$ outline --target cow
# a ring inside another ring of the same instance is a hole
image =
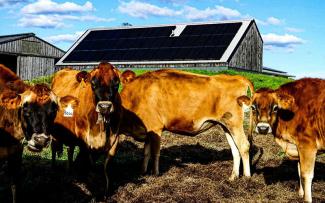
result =
[[[65,108],[59,111],[55,120],[54,144],[52,148],[52,162],[55,162],[56,151],[56,147],[63,143],[68,146],[68,160],[70,167],[73,160],[73,150],[74,146],[79,146],[80,150],[79,156],[86,157],[93,151],[103,151],[107,153],[104,165],[104,170],[106,181],[106,189],[105,194],[107,194],[109,185],[109,180],[107,171],[108,163],[115,154],[118,141],[118,132],[121,113],[120,97],[118,91],[120,81],[119,78],[119,71],[108,62],[102,62],[90,72],[74,70],[69,68],[62,69],[55,74],[52,83],[52,90],[59,96],[71,95],[79,99],[79,103],[76,107],[71,105],[69,110],[70,114],[67,116]]]
[[[19,180],[19,175],[21,167],[23,147],[22,143],[23,139],[27,140],[27,145],[28,149],[35,152],[39,152],[50,143],[51,136],[51,132],[57,110],[63,105],[66,105],[75,98],[68,97],[60,99],[44,84],[28,85],[19,79],[14,72],[2,65],[0,65],[0,81],[3,81],[0,85],[0,159],[7,159],[10,176],[12,180],[11,190],[13,202],[16,202],[17,197],[16,192]],[[15,84],[20,85],[16,88]],[[61,102],[62,99],[66,101]]]
[[[239,176],[240,159],[243,159],[244,176],[250,176],[249,150],[250,144],[245,134],[243,126],[245,101],[240,96],[247,95],[247,91],[254,92],[254,88],[251,82],[245,78],[240,76],[221,75],[209,76],[202,75],[171,69],[164,69],[145,73],[130,80],[130,77],[120,93],[122,102],[123,114],[120,130],[120,134],[131,136],[137,140],[145,142],[144,147],[144,158],[142,166],[142,173],[146,173],[149,159],[153,157],[153,174],[158,176],[159,172],[160,140],[162,135],[162,131],[166,130],[171,132],[194,136],[209,129],[218,124],[222,125],[225,131],[226,137],[231,148],[234,163],[231,175],[229,179],[233,180]]]
[[[278,143],[289,158],[294,160],[298,160],[298,172],[300,181],[299,194],[307,202],[311,202],[312,198],[311,187],[314,174],[314,168],[316,156],[318,150],[325,150],[325,88],[325,80],[309,78],[305,78],[282,85],[276,90],[265,88],[257,90],[252,99],[253,119],[256,126],[256,132],[262,134],[273,133],[276,142]]]

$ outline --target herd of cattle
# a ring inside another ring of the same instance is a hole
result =
[[[244,176],[251,176],[249,151],[252,131],[262,134],[273,133],[276,141],[283,149],[288,157],[298,161],[298,172],[300,179],[299,195],[307,202],[312,202],[311,188],[317,151],[325,150],[325,80],[306,78],[287,83],[276,90],[264,88],[255,91],[252,83],[244,77],[224,75],[207,76],[169,69],[153,71],[137,76],[131,71],[121,72],[108,63],[103,62],[89,72],[73,70],[68,68],[59,71],[54,75],[51,88],[43,84],[30,85],[24,82],[7,67],[0,65],[0,159],[8,160],[8,169],[12,182],[11,187],[13,203],[17,200],[19,189],[19,176],[22,163],[23,142],[27,140],[27,149],[38,153],[50,144],[52,151],[52,164],[55,164],[56,154],[62,152],[63,144],[67,146],[69,167],[73,162],[74,147],[78,146],[80,150],[78,157],[81,164],[90,165],[94,162],[93,152],[105,154],[104,171],[106,182],[106,193],[109,187],[108,167],[117,150],[120,135],[127,135],[144,142],[144,157],[141,171],[146,174],[150,158],[153,162],[153,174],[159,174],[160,143],[163,130],[194,136],[216,125],[221,125],[231,148],[233,159],[233,167],[230,180],[239,177],[240,162],[242,158]],[[250,112],[250,135],[245,135],[243,124],[245,111]],[[118,91],[120,83],[124,84],[122,91]]]

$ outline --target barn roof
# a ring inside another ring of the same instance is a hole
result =
[[[103,28],[89,29],[78,39],[56,65],[94,65],[104,60],[116,64],[136,64],[183,63],[222,62],[227,62],[235,50],[248,29],[256,21],[252,20],[241,20],[237,21],[230,21],[210,22],[183,24],[164,25],[140,27],[133,26],[110,28]]]
[[[0,44],[9,42],[18,40],[34,36],[36,35],[33,33],[22,33],[20,34],[6,35],[0,36]]]

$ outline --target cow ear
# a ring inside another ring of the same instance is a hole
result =
[[[290,95],[286,93],[282,92],[275,92],[274,95],[275,93],[276,102],[277,102],[280,109],[291,110],[293,108],[295,101],[294,97],[293,97]]]
[[[88,82],[90,81],[91,77],[91,75],[86,71],[83,71],[79,72],[76,76],[76,80],[80,83],[81,81]]]
[[[63,109],[70,105],[73,109],[79,106],[79,99],[73,96],[69,95],[67,96],[66,96],[59,98],[58,104],[60,109]]]
[[[133,71],[129,70],[127,70],[123,72],[120,77],[121,79],[121,83],[124,85],[134,80],[136,76],[136,75]]]
[[[0,105],[6,108],[7,109],[16,109],[20,107],[21,105],[22,100],[21,96],[13,92],[5,92],[7,93],[3,93],[0,98]]]
[[[237,103],[240,104],[238,105],[242,107],[245,112],[249,110],[251,102],[251,98],[250,98],[245,95],[244,95],[242,96],[241,96],[237,98]]]

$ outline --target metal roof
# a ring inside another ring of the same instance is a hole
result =
[[[89,29],[80,37],[60,60],[56,65],[95,65],[104,60],[109,61],[113,64],[158,64],[162,63],[166,64],[189,63],[206,63],[227,62],[247,30],[254,20],[239,20],[237,21],[229,21],[209,22],[181,24],[146,26],[139,27],[135,26],[108,28],[101,28]]]
[[[36,35],[33,33],[24,33],[20,34],[6,35],[0,36],[0,44],[6,43],[9,42],[18,40],[34,36]]]

